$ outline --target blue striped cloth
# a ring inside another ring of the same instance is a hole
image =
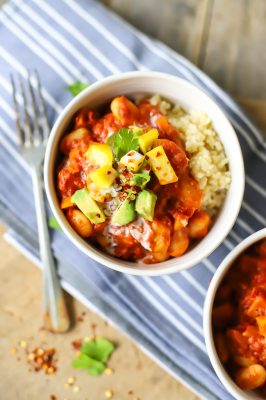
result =
[[[23,249],[37,256],[36,222],[31,182],[29,171],[17,152],[17,143],[9,77],[10,72],[26,77],[27,69],[38,69],[44,88],[44,94],[51,123],[55,120],[58,114],[70,100],[70,96],[64,88],[75,80],[85,80],[91,83],[111,74],[138,69],[168,72],[188,80],[206,91],[222,107],[236,129],[245,159],[246,174],[246,188],[244,202],[238,219],[232,231],[223,243],[210,257],[194,268],[169,276],[155,278],[127,276],[110,270],[87,258],[76,249],[61,232],[53,233],[52,247],[59,262],[59,272],[69,290],[87,300],[92,307],[104,313],[137,341],[170,372],[191,386],[205,399],[225,399],[232,398],[221,385],[210,364],[205,348],[202,324],[203,304],[209,282],[218,265],[227,253],[246,236],[266,225],[265,213],[266,181],[265,166],[266,158],[265,143],[257,129],[234,101],[203,73],[185,59],[162,44],[149,38],[126,23],[99,4],[91,0],[77,2],[73,0],[12,0],[0,11],[0,95],[1,169],[0,206],[2,218],[14,229],[13,236]]]

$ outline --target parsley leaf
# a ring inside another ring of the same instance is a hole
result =
[[[88,341],[84,343],[80,349],[80,355],[72,361],[72,368],[86,369],[89,374],[93,376],[97,376],[102,374],[105,368],[105,364],[111,354],[114,350],[114,346],[111,342],[106,339],[102,338],[96,338],[98,339]]]
[[[80,350],[82,354],[84,354],[98,361],[105,362],[106,362],[113,351],[114,347],[112,343],[106,339],[102,338],[97,338],[97,339],[90,341],[84,343]]]
[[[134,174],[130,180],[130,185],[135,186],[139,186],[142,190],[150,180],[151,178],[149,172],[150,171],[143,171],[143,172],[135,174]]]
[[[101,362],[94,359],[90,357],[85,354],[81,353],[77,358],[72,361],[72,367],[78,369],[86,369],[90,375],[95,376],[101,375],[105,369],[105,365]]]
[[[139,149],[139,145],[137,135],[131,130],[127,128],[123,128],[108,138],[107,143],[112,146],[113,150],[115,156],[118,161],[126,154],[130,151],[133,150],[138,151]]]
[[[76,96],[89,86],[89,84],[84,82],[76,81],[75,82],[67,87],[65,88],[74,96]]]
[[[48,220],[48,224],[49,228],[53,229],[57,231],[61,231],[61,228],[58,222],[54,216],[53,216]]]

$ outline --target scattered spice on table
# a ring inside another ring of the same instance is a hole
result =
[[[49,348],[35,347],[32,352],[28,352],[27,357],[27,363],[30,364],[33,368],[35,372],[40,372],[38,371],[42,370],[47,374],[52,375],[53,373],[54,375],[57,370],[57,361],[55,357],[56,351],[54,348],[50,347]]]
[[[75,339],[77,340],[73,340],[71,343],[75,351],[76,350],[80,350],[82,343],[82,339]]]
[[[109,399],[113,397],[113,391],[111,389],[107,389],[105,392],[105,396],[108,400]]]
[[[112,368],[105,368],[104,372],[105,374],[106,375],[110,375],[114,373],[112,372],[114,372]]]

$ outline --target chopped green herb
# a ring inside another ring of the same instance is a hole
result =
[[[48,226],[52,229],[56,230],[57,231],[61,231],[61,228],[58,222],[54,216],[52,216],[48,221]]]
[[[150,171],[142,171],[144,172],[138,173],[133,175],[129,182],[131,186],[137,186],[143,189],[150,180],[151,178],[149,172]]]
[[[114,347],[112,343],[106,339],[102,338],[97,338],[97,339],[90,341],[84,343],[80,350],[81,352],[82,353],[94,359],[102,362],[106,362],[113,351]]]
[[[138,151],[139,149],[139,145],[138,141],[137,136],[132,130],[126,128],[122,128],[107,139],[107,143],[112,146],[113,152],[115,156],[118,161],[126,154],[130,151],[133,150]]]
[[[76,81],[74,83],[67,87],[65,88],[74,96],[76,96],[89,86],[89,84],[84,82]]]
[[[86,369],[90,376],[97,376],[102,374],[105,369],[105,367],[104,363],[96,360],[90,357],[85,354],[81,353],[77,358],[72,361],[72,367],[78,369]]]
[[[106,339],[102,338],[96,338],[98,339],[88,341],[84,343],[80,349],[80,355],[72,361],[73,368],[86,369],[89,374],[93,376],[97,376],[103,373],[105,369],[105,364],[109,357],[114,350],[114,346],[111,342]]]

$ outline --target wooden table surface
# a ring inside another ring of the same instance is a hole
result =
[[[52,394],[59,400],[98,400],[105,399],[105,390],[113,389],[113,400],[177,400],[197,400],[195,395],[165,372],[138,349],[132,342],[116,329],[108,325],[102,318],[87,310],[78,302],[72,299],[72,308],[77,317],[86,312],[83,321],[77,322],[72,330],[64,335],[53,335],[39,330],[41,323],[41,273],[1,237],[0,242],[0,253],[2,257],[0,268],[0,373],[0,400],[48,400]],[[266,133],[266,34],[266,2],[262,0],[145,0],[102,0],[105,4],[141,30],[161,40],[196,64],[213,78],[225,89],[240,101],[243,106],[253,117],[264,133]],[[109,363],[115,373],[95,378],[89,377],[86,373],[73,371],[69,363],[75,354],[71,344],[72,340],[89,336],[92,332],[91,323],[96,323],[96,334],[109,338],[118,346]],[[25,340],[30,349],[44,342],[57,349],[59,370],[56,375],[48,376],[42,373],[29,372],[24,349],[20,347],[20,340]],[[75,376],[80,391],[76,393],[70,388],[65,388],[64,384],[70,376]],[[17,349],[16,353],[11,352],[12,347]],[[129,395],[128,390],[133,390],[133,394]]]

